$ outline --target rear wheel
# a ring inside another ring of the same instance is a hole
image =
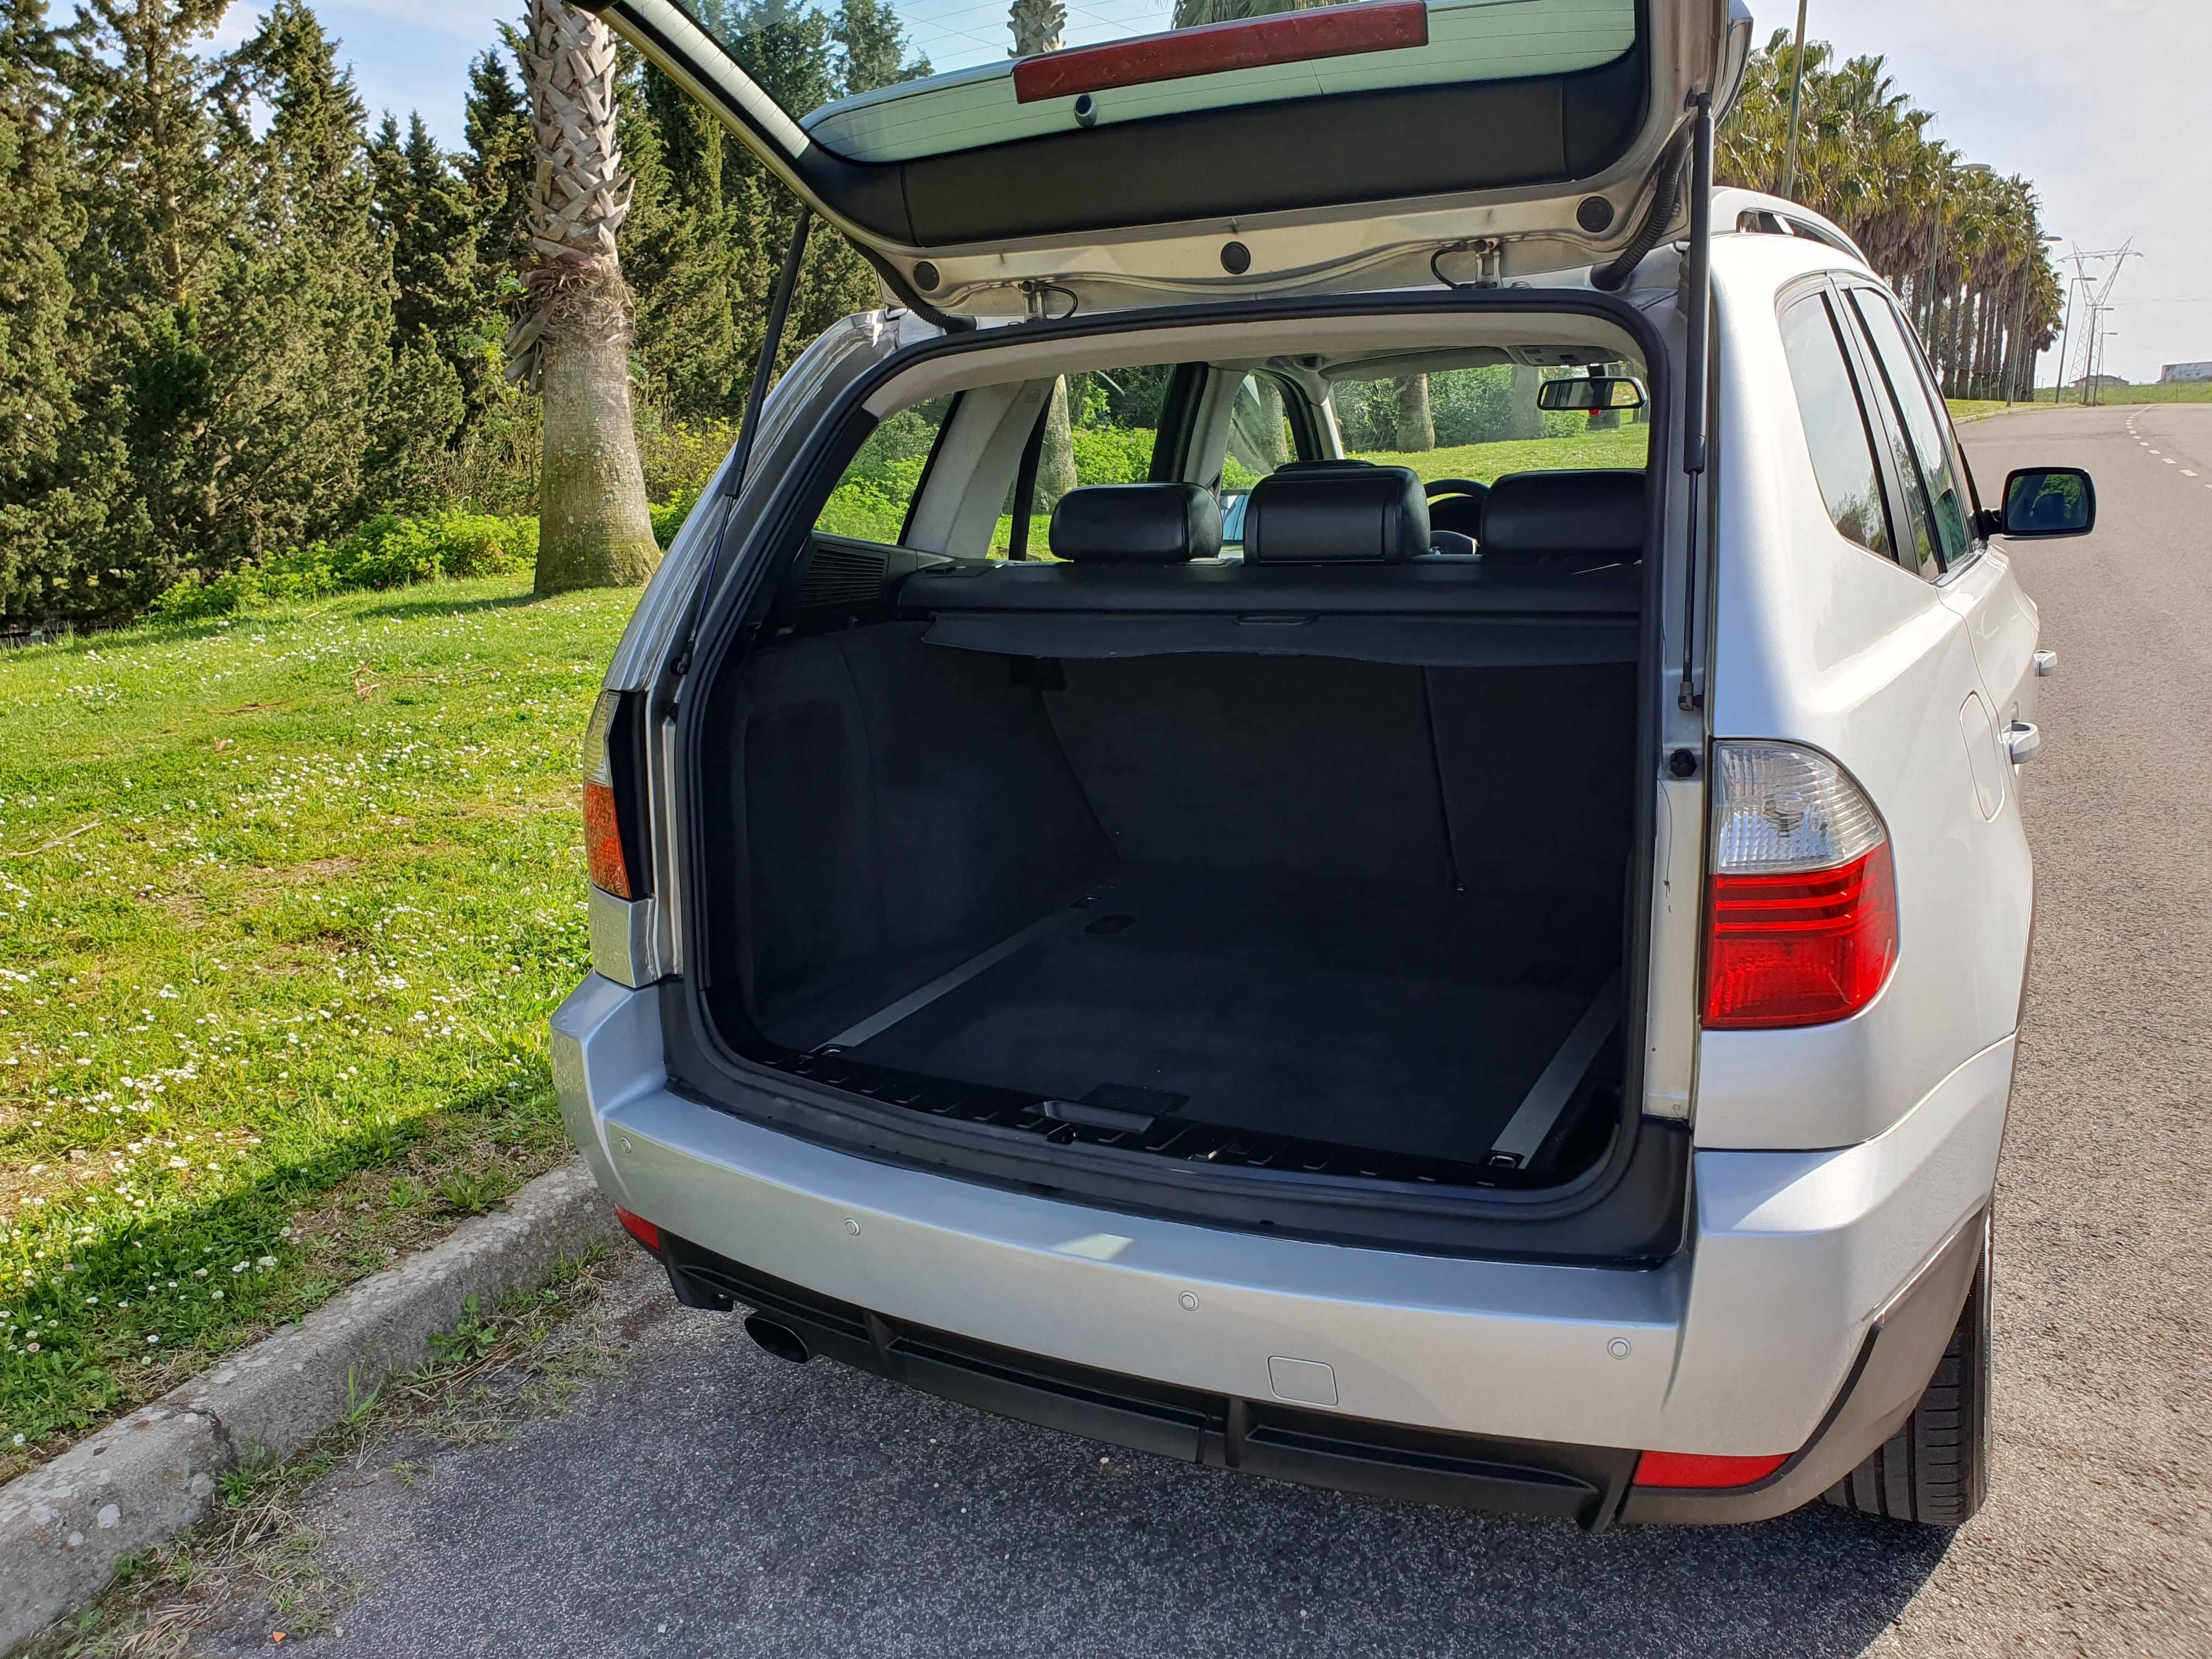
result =
[[[1989,1472],[1991,1359],[1990,1246],[1985,1232],[1981,1259],[1960,1321],[1921,1400],[1899,1431],[1825,1494],[1825,1501],[1856,1511],[1936,1526],[1955,1527],[1972,1518],[1986,1499]]]

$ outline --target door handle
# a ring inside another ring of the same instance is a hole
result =
[[[2049,678],[2056,673],[2058,665],[2058,653],[2054,650],[2046,648],[2035,651],[2033,654],[2033,672],[2037,678]]]
[[[2011,761],[2017,766],[2032,760],[2039,751],[2042,738],[2039,728],[2033,723],[2016,720],[2008,726],[2006,736],[2006,746]]]

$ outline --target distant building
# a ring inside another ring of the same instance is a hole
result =
[[[2073,388],[2078,391],[2086,391],[2093,387],[2100,390],[2125,387],[2131,383],[2122,377],[2104,374],[2100,374],[2094,376],[2084,375],[2072,383]]]
[[[2212,382],[2212,362],[2197,362],[2166,365],[2162,370],[2160,382],[2166,384]]]

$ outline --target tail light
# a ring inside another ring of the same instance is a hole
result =
[[[657,1224],[617,1205],[615,1210],[620,1224],[641,1244],[648,1250],[658,1251],[661,1245],[661,1233]]]
[[[1873,804],[1840,765],[1817,751],[1780,743],[1726,742],[1716,744],[1714,829],[1708,899],[1704,1023],[1708,1029],[1769,1029],[1819,1024],[1844,1018],[1868,1006],[1886,983],[1899,952],[1894,875],[1886,828]]]
[[[599,696],[587,726],[583,748],[585,830],[589,878],[592,885],[620,899],[639,899],[647,896],[648,867],[644,856],[642,802],[638,750],[641,700],[634,695],[608,690]]]

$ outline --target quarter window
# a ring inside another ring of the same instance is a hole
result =
[[[817,533],[895,545],[902,539],[906,521],[933,450],[955,398],[945,396],[886,417],[866,440],[819,514],[815,527]]]
[[[1972,539],[1966,487],[1945,437],[1945,416],[1939,414],[1913,349],[1893,305],[1867,289],[1852,289],[1852,301],[1870,339],[1901,417],[1932,517],[1933,531],[1945,568],[1960,562],[1967,556]]]
[[[1784,343],[1814,471],[1832,522],[1844,536],[1873,552],[1894,558],[1895,550],[1880,482],[1876,451],[1826,296],[1815,294],[1795,302],[1782,317]]]

